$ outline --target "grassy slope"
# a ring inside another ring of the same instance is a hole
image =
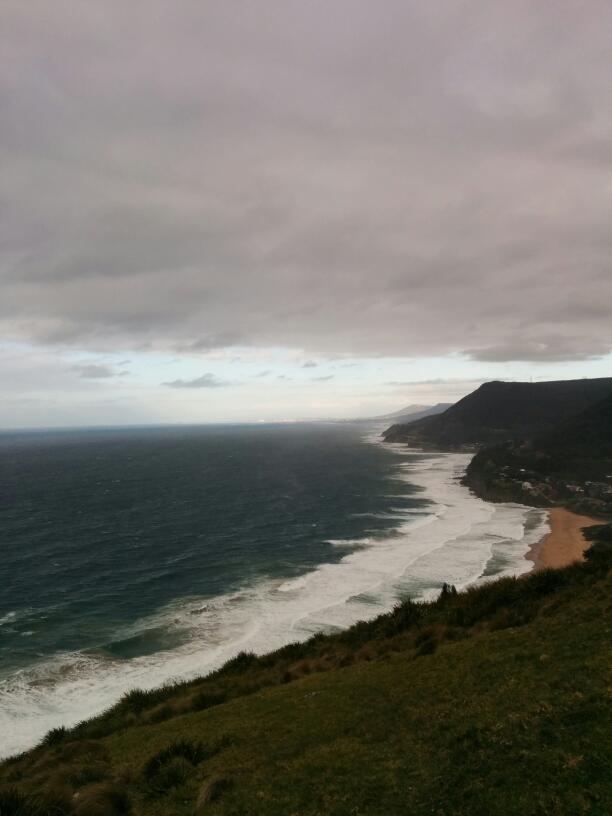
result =
[[[363,629],[361,635],[333,641],[319,640],[315,651],[350,647],[362,656],[355,663],[268,687],[203,711],[176,716],[162,722],[128,727],[99,739],[42,748],[0,768],[0,779],[31,791],[64,777],[77,755],[81,766],[87,750],[103,752],[105,774],[115,778],[129,794],[135,814],[192,814],[198,792],[208,779],[228,778],[228,787],[202,813],[321,816],[380,816],[542,814],[609,816],[612,812],[612,579],[609,569],[593,570],[575,567],[548,578],[543,573],[468,596],[460,595],[430,608],[427,619],[393,637],[366,641],[377,629]],[[152,796],[143,781],[143,768],[150,757],[179,738],[218,747],[215,755],[194,767],[187,765],[183,783]],[[433,654],[422,648],[426,620],[439,643]],[[86,809],[92,815],[121,811]]]

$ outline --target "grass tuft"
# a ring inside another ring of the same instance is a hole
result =
[[[89,786],[77,794],[74,816],[129,816],[133,810],[130,798],[123,786],[112,782],[103,782]]]
[[[62,726],[49,730],[43,738],[41,742],[41,746],[50,747],[61,744],[66,739],[68,732],[66,728]]]
[[[32,812],[29,806],[29,801],[27,797],[16,788],[6,788],[0,791],[0,816],[29,816]]]
[[[174,762],[178,759],[192,766],[196,766],[206,759],[213,755],[214,751],[209,750],[200,742],[193,742],[185,740],[176,740],[149,758],[143,768],[143,776],[148,783],[155,783],[166,778],[164,774],[166,768],[172,763],[175,769],[181,767]],[[168,778],[172,779],[175,772],[171,772]]]

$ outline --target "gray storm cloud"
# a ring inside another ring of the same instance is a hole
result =
[[[287,346],[318,354],[415,355],[463,353],[480,360],[580,360],[612,349],[612,185],[612,107],[610,103],[612,4],[599,0],[438,2],[347,0],[259,0],[249,3],[171,2],[7,2],[3,3],[1,177],[3,218],[0,263],[0,332],[5,339],[96,350],[125,348],[205,352],[224,345]]]

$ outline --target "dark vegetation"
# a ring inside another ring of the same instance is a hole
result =
[[[421,446],[449,449],[457,449],[522,440],[547,432],[557,425],[585,410],[612,394],[612,377],[566,381],[529,383],[505,382],[487,382],[441,414],[405,424],[395,424],[383,434],[387,442],[406,442]]]
[[[560,503],[581,511],[606,515],[612,512],[612,395],[580,413],[562,422],[549,431],[519,443],[511,442],[502,445],[484,449],[477,453],[467,469],[465,483],[481,496],[495,500],[516,500],[545,506]]]
[[[585,528],[583,531],[585,538],[589,541],[594,542],[598,542],[599,547],[594,550],[594,553],[602,552],[612,546],[612,524],[603,524]]]
[[[123,816],[127,814],[270,814],[391,816],[400,814],[556,816],[612,814],[612,703],[609,672],[612,661],[612,527],[604,526],[588,531],[593,544],[584,564],[500,580],[459,593],[445,584],[437,601],[418,605],[406,599],[390,613],[333,635],[319,635],[264,656],[242,653],[208,677],[148,692],[133,690],[105,714],[70,729],[54,729],[37,748],[0,765],[0,816]]]

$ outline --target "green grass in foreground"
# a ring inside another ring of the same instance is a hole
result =
[[[392,613],[334,636],[320,636],[260,658],[244,654],[210,677],[149,693],[131,692],[106,714],[68,731],[55,730],[35,749],[0,766],[0,816],[85,816],[223,814],[263,816],[461,816],[567,816],[612,814],[612,559],[609,545],[595,544],[587,564],[503,580],[458,595],[447,590],[437,602],[428,605],[402,604]]]

